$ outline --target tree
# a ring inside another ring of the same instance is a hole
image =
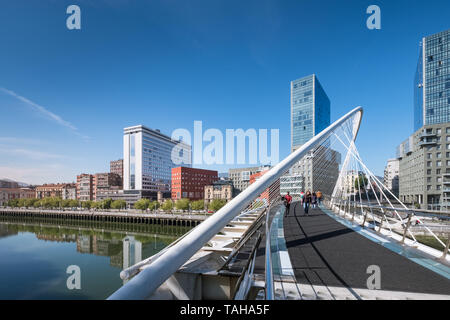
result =
[[[160,207],[160,203],[158,201],[154,201],[150,203],[149,208],[151,210],[156,210]]]
[[[102,205],[101,208],[104,209],[109,209],[111,208],[112,200],[111,198],[108,198],[102,201]]]
[[[67,199],[63,200],[62,199],[61,206],[61,207],[66,208],[70,207],[70,204],[71,200]]]
[[[362,174],[360,174],[355,180],[354,185],[355,183],[355,189],[358,190],[364,189],[364,187],[368,185],[368,180],[366,176]]]
[[[82,201],[81,203],[83,208],[88,209],[90,209],[92,207],[92,203],[94,203],[90,200],[86,200],[88,201]]]
[[[148,199],[140,199],[134,204],[134,208],[140,210],[146,210],[148,207],[150,203],[150,200]]]
[[[175,206],[178,210],[189,210],[189,203],[190,203],[189,199],[180,199],[176,201]]]
[[[78,207],[79,206],[79,202],[77,200],[73,199],[71,199],[70,201],[69,199],[69,204],[68,206],[72,208]]]
[[[111,208],[114,209],[122,209],[126,207],[126,202],[123,200],[116,200],[111,203]]]
[[[18,199],[12,199],[8,201],[8,206],[11,207],[17,207],[18,205]]]
[[[220,199],[215,199],[211,201],[208,207],[209,209],[213,211],[217,211],[221,208],[226,204],[226,200]]]
[[[36,208],[42,207],[42,201],[40,200],[36,200],[38,201],[34,202],[33,206]]]
[[[39,199],[33,198],[29,199],[27,199],[25,200],[25,204],[24,204],[26,208],[30,207],[34,207],[35,203],[39,201]]]
[[[204,202],[203,200],[196,200],[198,201],[193,201],[191,204],[192,211],[193,210],[204,210],[205,207]]]
[[[163,203],[164,204],[160,207],[165,211],[171,211],[173,208],[173,204],[172,200],[168,199]]]

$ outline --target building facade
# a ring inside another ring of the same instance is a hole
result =
[[[86,201],[93,200],[94,198],[94,176],[90,174],[81,174],[77,176],[77,182],[76,186],[77,190],[77,199],[81,201]]]
[[[218,180],[212,184],[204,187],[204,201],[206,206],[208,206],[211,201],[215,199],[219,199],[226,200],[228,203],[233,197],[233,182],[230,180]]]
[[[60,198],[64,200],[69,199],[76,199],[76,185],[73,183],[63,183],[59,184],[45,184],[40,186],[36,186],[35,191],[36,192],[35,197],[39,199],[50,197],[56,197]]]
[[[0,179],[0,188],[19,188],[19,183],[14,181],[8,180]]]
[[[177,167],[171,169],[171,196],[172,200],[176,200],[184,198],[187,198],[191,200],[199,200],[204,199],[204,189],[206,185],[210,185],[218,180],[219,180],[217,171],[200,169],[187,167]]]
[[[399,159],[389,159],[385,168],[384,173],[384,185],[396,196],[400,195],[399,194]]]
[[[448,211],[450,207],[450,78],[450,29],[421,39],[421,46],[414,84],[414,133],[406,140],[397,147],[397,158],[399,162],[399,192],[400,200],[411,205],[419,206],[423,209],[440,210]]]
[[[93,200],[97,200],[97,195],[99,192],[108,190],[113,189],[120,189],[122,185],[122,180],[120,176],[118,174],[114,173],[98,173],[93,176]]]
[[[118,159],[120,160],[110,161],[110,173],[116,174],[119,175],[121,180],[123,180],[123,159]]]
[[[35,198],[36,193],[34,189],[28,188],[0,188],[0,206],[6,206],[8,201],[10,200],[19,199],[30,199]]]
[[[330,125],[330,101],[318,79],[315,74],[291,81],[291,150],[293,151],[308,141],[314,136]]]
[[[232,182],[234,190],[234,196],[235,196],[246,189],[250,184],[250,179],[251,175],[255,174],[255,173],[263,171],[267,169],[267,167],[263,166],[261,167],[257,167],[239,168],[229,169],[229,173],[228,174],[229,178]]]
[[[139,197],[156,199],[157,192],[170,193],[171,181],[171,169],[182,165],[186,167],[191,167],[191,146],[183,142],[174,140],[156,130],[153,130],[141,125],[124,128],[123,147],[124,158],[123,165],[123,186],[124,190],[132,191]]]
[[[418,130],[423,126],[450,122],[450,115],[449,111],[450,99],[450,40],[450,29],[445,31],[429,36],[423,38],[420,46],[420,51],[414,84],[414,131]]]
[[[255,200],[256,201],[262,201],[267,205],[271,203],[275,200],[280,198],[280,179],[277,179],[272,185],[264,190]],[[259,172],[255,173],[250,176],[250,184],[254,183],[270,170],[270,168],[266,168],[266,169]]]

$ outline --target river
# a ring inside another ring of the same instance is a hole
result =
[[[49,219],[45,219],[0,217],[0,299],[105,299],[125,283],[119,276],[121,270],[158,252],[188,231],[189,227],[166,226],[146,224],[103,223],[84,221],[66,221],[57,223]],[[70,270],[69,266],[79,266],[79,288],[72,288],[76,282],[74,278],[77,274]]]

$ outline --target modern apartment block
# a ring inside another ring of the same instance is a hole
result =
[[[171,196],[172,200],[176,200],[184,198],[187,198],[191,200],[199,200],[204,199],[204,189],[206,185],[210,185],[215,181],[219,180],[217,171],[200,169],[187,167],[177,167],[171,169]]]
[[[110,161],[110,173],[113,173],[119,175],[121,180],[123,180],[123,159],[118,159],[120,160]]]
[[[121,188],[122,184],[122,180],[120,176],[118,174],[114,173],[98,173],[94,175],[93,180],[93,200],[98,200],[97,198],[97,194],[98,194],[102,191],[108,191],[112,189],[113,189],[117,190]]]
[[[174,140],[163,134],[158,130],[153,130],[141,125],[124,128],[123,145],[123,152],[124,156],[123,167],[123,186],[124,192],[130,195],[134,195],[138,199],[143,197],[156,200],[158,192],[166,193],[170,194],[171,180],[171,169],[180,166],[191,167],[191,146],[183,142]]]
[[[400,200],[411,205],[419,205],[422,209],[449,210],[450,206],[450,29],[422,39],[418,64],[414,81],[414,133],[397,147],[397,159],[399,159],[399,190]]]
[[[81,174],[77,176],[77,185],[76,183],[77,191],[77,199],[81,201],[86,201],[93,200],[94,198],[94,176],[90,174]]]
[[[313,74],[293,81],[291,81],[291,150],[293,151],[308,141],[314,136],[330,125],[330,101],[323,88],[318,80],[317,76]]]
[[[398,196],[399,192],[399,159],[389,159],[385,168],[384,173],[384,185],[396,196]]]
[[[267,169],[267,167],[263,166],[261,167],[257,167],[239,168],[229,169],[229,173],[228,175],[230,180],[232,181],[234,190],[234,196],[238,194],[247,188],[250,184],[250,176],[258,172],[263,171]]]
[[[284,176],[291,177],[290,181],[282,178],[280,188],[285,191],[289,190],[287,184],[291,184],[295,178],[299,184],[296,187],[297,191],[292,191],[295,195],[301,187],[303,192],[310,191],[310,192],[321,191],[326,194],[331,194],[334,184],[337,180],[339,175],[339,165],[341,162],[341,154],[333,149],[323,146],[312,152],[310,152],[291,168],[290,171]]]

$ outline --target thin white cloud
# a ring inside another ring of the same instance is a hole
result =
[[[76,134],[86,139],[90,138],[89,137],[82,135],[74,125],[48,110],[44,107],[24,97],[19,95],[14,92],[3,87],[0,87],[0,91],[1,91],[23,102],[29,106],[42,115],[52,120],[62,126],[68,128]]]
[[[61,155],[44,152],[33,150],[22,148],[13,148],[2,145],[0,145],[0,154],[13,155],[17,156],[30,158],[34,160],[60,159],[62,159],[66,157],[62,155]]]

